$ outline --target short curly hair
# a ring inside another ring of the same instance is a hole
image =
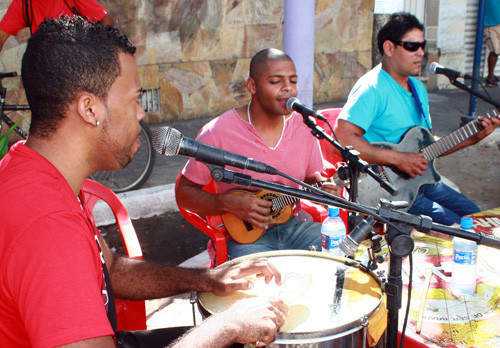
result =
[[[65,15],[57,19],[47,18],[29,40],[22,61],[21,75],[27,98],[32,114],[30,133],[43,137],[50,136],[58,127],[59,123],[65,116],[66,110],[78,93],[83,91],[91,93],[106,101],[111,86],[120,73],[119,56],[121,52],[133,55],[136,51],[125,35],[121,35],[117,29],[110,26],[104,27],[101,22],[93,22],[79,16],[70,17]]]
[[[391,15],[379,31],[377,35],[377,44],[379,52],[383,57],[384,53],[383,45],[385,41],[389,40],[393,42],[397,42],[401,40],[404,35],[409,31],[413,29],[418,29],[424,32],[424,27],[417,18],[413,15],[409,13],[405,12],[398,12]]]

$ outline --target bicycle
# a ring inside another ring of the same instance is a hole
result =
[[[149,127],[149,125],[141,120],[140,122],[141,128],[141,134],[140,138],[141,146],[133,158],[133,160],[123,169],[116,171],[100,171],[90,175],[90,178],[103,184],[112,190],[116,193],[123,192],[140,188],[147,180],[150,176],[152,172],[156,158],[156,154],[152,146],[152,133]]]
[[[11,111],[30,110],[29,105],[5,105],[5,101],[7,90],[8,89],[4,87],[0,87],[0,131],[2,128],[2,121],[6,123],[9,128],[14,127],[13,130],[20,136],[25,139],[29,136],[21,127],[17,126],[15,122],[4,113],[4,111]],[[0,71],[0,80],[4,79],[2,78],[16,77],[18,76],[17,72],[1,73]]]
[[[147,123],[140,121],[141,131],[140,141],[141,145],[138,151],[128,166],[120,170],[114,171],[100,171],[90,175],[91,179],[99,182],[117,193],[138,189],[145,183],[152,173],[156,157],[156,153],[152,147],[152,133]],[[1,131],[3,121],[7,124],[9,128],[14,127],[13,129],[22,139],[28,139],[28,134],[11,119],[4,111],[9,111],[30,110],[29,105],[6,105],[5,100],[7,88],[0,86],[0,129]],[[18,76],[17,72],[0,73],[0,79]]]

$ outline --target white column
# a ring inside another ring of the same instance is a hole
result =
[[[315,0],[285,0],[284,25],[283,43],[284,51],[291,57],[295,64],[298,74],[298,98],[304,104],[312,107],[313,103],[313,88],[314,66],[314,32],[315,10]]]

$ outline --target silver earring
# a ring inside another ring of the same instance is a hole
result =
[[[100,125],[100,121],[98,120],[96,120],[96,126],[99,126]]]

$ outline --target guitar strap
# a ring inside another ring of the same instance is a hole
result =
[[[431,129],[431,125],[427,115],[426,114],[423,109],[423,107],[419,97],[417,91],[411,78],[409,78],[408,81],[409,86],[413,96],[416,102],[418,108],[423,117],[426,122],[426,123],[430,130]]]

